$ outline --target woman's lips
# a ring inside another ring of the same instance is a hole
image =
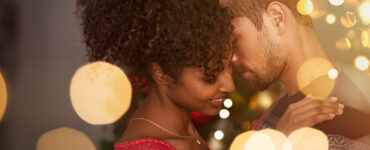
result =
[[[222,98],[217,98],[209,100],[210,103],[217,107],[221,107],[222,106],[225,99],[224,97]]]

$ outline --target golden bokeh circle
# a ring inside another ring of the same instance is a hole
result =
[[[249,132],[245,132],[240,134],[236,137],[235,138],[232,143],[230,147],[230,150],[243,150],[245,146],[245,145],[251,136],[255,133],[257,132],[255,131],[247,131]]]
[[[349,28],[350,28],[356,25],[357,21],[357,19],[356,15],[352,12],[347,11],[345,15],[341,17],[341,22],[344,27]]]
[[[326,22],[329,24],[334,24],[336,21],[336,16],[332,14],[328,14],[326,18]]]
[[[297,9],[300,14],[305,15],[309,15],[313,12],[314,8],[314,6],[311,0],[299,0],[297,4]]]
[[[359,10],[359,14],[361,18],[362,22],[364,25],[368,25],[370,22],[370,1],[367,1],[363,2],[360,6]]]
[[[1,73],[0,71],[0,123],[5,113],[7,105],[7,89],[4,77],[3,76]]]
[[[369,39],[370,35],[370,30],[364,30],[363,32],[362,30],[361,37],[361,43],[364,48],[370,48],[370,37]]]
[[[327,150],[329,149],[329,145],[328,138],[323,132],[317,129],[311,128],[305,127],[307,128],[302,128],[298,130],[295,131],[288,136],[288,138],[293,147],[294,150]]]
[[[257,149],[280,150],[313,150],[311,149],[320,150],[328,150],[328,139],[326,135],[322,131],[312,128],[301,128],[291,133],[288,137],[279,131],[272,129],[265,129],[258,131],[253,131],[253,130],[242,133],[235,138],[230,146],[230,150],[244,150]]]
[[[43,135],[39,137],[36,148],[36,150],[96,150],[96,149],[92,141],[83,133],[77,130],[69,128],[63,127],[61,128],[55,129],[43,134]]]
[[[71,82],[70,89],[70,94],[71,100],[73,107],[79,116],[85,121],[91,124],[96,125],[110,124],[116,121],[125,114],[130,106],[131,102],[132,92],[132,88],[130,82],[123,71],[118,67],[114,65],[104,62],[100,61],[85,65],[78,69],[74,75]]]
[[[318,97],[326,97],[330,95],[334,88],[336,80],[331,79],[328,74],[331,69],[335,68],[332,63],[328,60],[323,58],[314,58],[304,62],[300,67],[297,74],[297,85],[301,92],[302,92],[306,95],[310,95]]]

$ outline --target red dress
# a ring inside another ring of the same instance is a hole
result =
[[[147,139],[139,139],[132,141],[120,143],[116,143],[114,149],[115,150],[176,150],[174,147],[167,143],[163,141],[158,140],[149,138],[145,138]],[[207,148],[209,150],[209,148],[208,146],[203,139],[201,139],[203,143]]]

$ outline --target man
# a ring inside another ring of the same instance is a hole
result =
[[[321,130],[326,133],[329,139],[330,149],[370,149],[367,144],[370,131],[370,115],[367,113],[370,109],[368,100],[363,95],[329,58],[322,46],[316,34],[309,16],[301,15],[297,9],[297,4],[298,0],[222,0],[221,4],[230,8],[236,17],[233,22],[235,28],[234,33],[235,39],[234,46],[236,50],[232,61],[235,67],[236,71],[240,72],[242,76],[248,80],[251,86],[257,90],[263,90],[278,79],[284,84],[287,92],[286,95],[275,103],[263,118],[259,128],[274,128],[281,131],[287,135],[297,129],[304,127],[313,127]],[[336,99],[341,103],[347,105],[343,114],[344,105],[335,103]],[[328,72],[334,72],[334,77],[328,76]],[[335,76],[339,71],[339,77]]]

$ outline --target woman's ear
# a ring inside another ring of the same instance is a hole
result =
[[[174,80],[171,77],[164,72],[161,66],[160,66],[156,63],[151,63],[149,67],[149,72],[151,75],[154,81],[158,84],[168,84],[172,82]]]

